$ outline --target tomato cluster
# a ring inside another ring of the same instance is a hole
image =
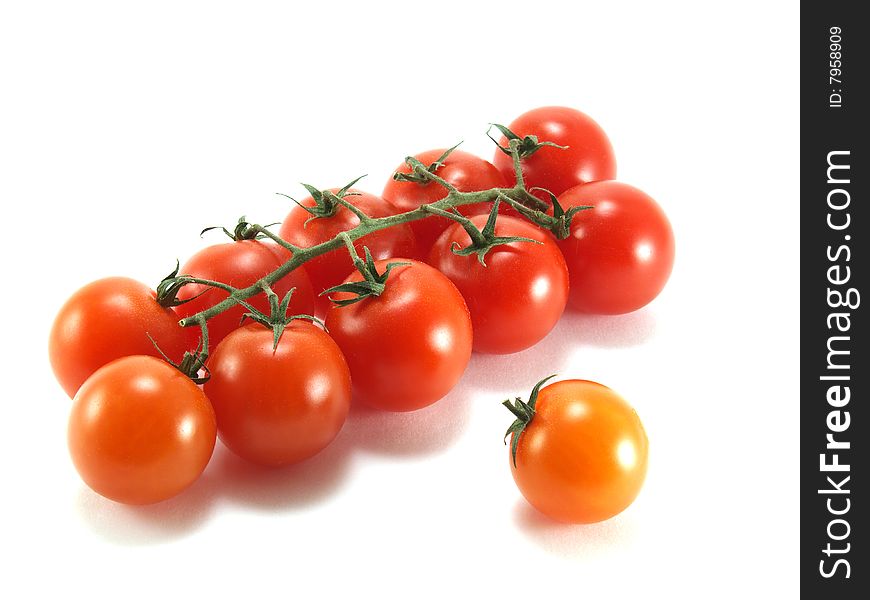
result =
[[[133,504],[158,502],[183,491],[204,471],[218,437],[233,452],[257,465],[282,466],[305,460],[322,450],[339,434],[353,399],[387,411],[416,411],[445,397],[461,378],[473,352],[507,354],[530,348],[551,331],[567,306],[589,313],[620,314],[648,304],[663,289],[672,268],[675,244],[668,220],[656,202],[638,189],[616,181],[613,151],[604,131],[587,115],[569,108],[549,107],[530,111],[503,128],[493,162],[453,148],[420,152],[399,166],[379,197],[348,186],[321,190],[306,185],[311,195],[292,205],[277,235],[241,220],[229,242],[209,246],[191,257],[155,291],[131,279],[109,278],[88,284],[66,301],[53,324],[49,346],[51,364],[62,387],[74,399],[68,429],[71,458],[84,481],[97,492],[116,501]],[[638,493],[646,468],[646,438],[636,414],[609,389],[591,382],[567,381],[536,388],[530,401],[509,406],[519,419],[510,429],[512,469],[519,488],[532,504],[555,518],[575,522],[597,521],[622,511]]]

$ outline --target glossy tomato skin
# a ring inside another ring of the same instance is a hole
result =
[[[434,173],[462,192],[480,191],[498,187],[508,187],[514,181],[513,177],[505,178],[493,164],[470,153],[455,149]],[[431,203],[444,198],[447,194],[447,189],[435,183],[420,184],[422,183],[397,181],[391,178],[384,187],[383,198],[396,207],[396,212],[406,212],[417,208],[423,204]],[[426,253],[445,229],[453,222],[448,218],[431,216],[410,224],[418,241],[419,247]],[[491,208],[491,202],[459,207],[460,212],[465,215],[487,214]],[[445,149],[436,149],[417,154],[415,157],[427,166],[433,163],[444,153]],[[412,172],[407,164],[403,163],[396,168],[396,172],[407,173]],[[500,212],[514,211],[511,207],[505,204],[500,206]]]
[[[387,280],[385,290],[379,297],[370,297],[349,306],[332,306],[326,316],[326,327],[344,354],[350,368],[355,397],[376,408],[392,411],[411,411],[428,406],[446,395],[458,381],[468,364],[472,346],[472,329],[470,317],[462,296],[450,280],[429,265],[408,259],[375,262],[378,272],[383,272],[388,262],[410,262],[405,266],[394,267]],[[360,281],[362,276],[355,272],[346,281]],[[338,299],[346,299],[353,296],[344,293],[334,295]]]
[[[593,205],[593,209],[581,211],[573,218],[569,237],[558,242],[568,265],[571,289],[569,305],[578,311],[595,314],[623,314],[639,309],[654,299],[665,286],[673,267],[675,248],[673,231],[665,213],[653,199],[637,188],[615,181],[601,181],[571,188],[558,198],[564,209],[579,205]]]
[[[639,493],[646,475],[648,458],[648,440],[641,421],[631,406],[611,389],[598,383],[582,380],[566,380],[541,388],[532,421],[520,435],[516,457],[516,466],[509,460],[514,479],[523,496],[538,510],[556,520],[569,523],[592,523],[607,519],[621,512],[631,504]]]
[[[356,227],[359,223],[359,218],[344,206],[339,207],[333,216],[308,220],[312,215],[295,204],[286,217],[280,229],[280,235],[283,239],[300,247],[307,248],[330,240],[343,231]],[[419,257],[417,241],[409,224],[403,224],[374,232],[356,241],[354,245],[360,256],[364,256],[362,247],[367,246],[374,258],[379,259],[401,256]],[[305,264],[316,296],[324,290],[340,284],[354,269],[352,260],[346,249],[342,247],[312,259]],[[351,189],[352,195],[345,196],[345,200],[359,208],[368,216],[378,218],[395,214],[395,209],[380,197]],[[329,305],[329,301],[324,296],[317,296],[317,313],[324,314]],[[310,196],[300,202],[306,206],[313,207],[316,203]],[[339,189],[331,189],[332,194]]]
[[[152,337],[162,350],[174,361],[180,361],[185,351],[196,346],[196,338],[178,326],[179,316],[172,310],[159,305],[154,291],[144,284],[132,279],[121,277],[111,277],[94,281],[75,292],[61,308],[52,325],[49,341],[49,358],[56,377],[68,396],[73,397],[84,381],[101,366],[123,356],[142,355],[161,356],[147,335]]]
[[[250,324],[229,334],[217,348],[209,360],[211,377],[204,387],[206,394],[213,404],[217,418],[219,437],[229,449],[246,460],[265,466],[282,466],[297,463],[319,453],[336,437],[345,422],[351,402],[351,382],[348,367],[337,345],[324,331],[309,322],[294,319],[286,328],[277,347],[273,352],[273,332],[257,323]]]
[[[200,476],[212,454],[216,438],[216,423],[212,406],[199,387],[168,363],[150,356],[129,356],[114,361],[97,370],[82,386],[74,399],[68,427],[68,444],[73,463],[86,484],[104,497],[126,504],[150,504],[171,498],[184,490]]]
[[[460,256],[451,251],[453,243],[463,248],[470,244],[470,237],[459,223],[450,226],[433,246],[428,262],[448,277],[457,287],[465,299],[473,324],[473,348],[475,352],[501,354],[517,352],[530,347],[545,337],[562,315],[568,298],[568,270],[554,237],[548,232],[522,219],[508,216],[498,216],[495,233],[499,237],[517,236],[536,240],[542,243],[518,242],[496,246],[485,255],[486,266],[481,265],[476,255]],[[470,217],[474,225],[481,229],[486,225],[487,215]]]
[[[222,282],[238,288],[248,287],[279,267],[290,258],[289,252],[274,243],[255,240],[241,240],[206,247],[189,258],[180,269],[180,273],[204,279]],[[295,288],[288,310],[289,314],[313,314],[315,301],[311,282],[304,268],[298,267],[270,287],[281,299],[291,288]],[[198,284],[191,284],[182,287],[178,295],[179,299],[194,299],[175,308],[179,315],[186,317],[206,309],[228,297],[228,292]],[[214,348],[227,335],[239,327],[243,316],[248,310],[241,305],[237,305],[208,320],[210,348]],[[247,300],[251,305],[268,315],[270,311],[268,300],[263,292]]]
[[[521,138],[531,134],[537,136],[539,142],[549,141],[568,148],[543,147],[521,161],[526,188],[538,187],[547,189],[557,196],[566,190],[579,184],[600,180],[616,178],[616,160],[611,144],[604,130],[589,116],[575,109],[564,107],[550,106],[530,110],[513,121],[508,128]],[[497,149],[493,162],[505,177],[513,177],[514,169],[511,157]],[[543,200],[548,201],[548,196],[540,192],[533,192]],[[507,141],[503,136],[499,143],[507,147]]]

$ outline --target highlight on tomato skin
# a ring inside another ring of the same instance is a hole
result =
[[[190,379],[165,361],[149,356],[128,356],[116,360],[98,369],[82,386],[74,398],[68,424],[68,446],[74,466],[85,483],[98,494],[120,503],[136,505],[156,503],[176,496],[197,480],[210,460],[216,441],[216,419],[212,406],[200,388]]]
[[[642,423],[633,408],[618,394],[606,386],[588,380],[563,380],[541,388],[533,407],[535,413],[521,431],[512,433],[511,444],[517,434],[515,458],[510,451],[508,458],[512,475],[520,491],[527,501],[542,513],[559,522],[581,524],[598,522],[611,518],[626,509],[639,494],[647,472],[648,454],[648,439]]]

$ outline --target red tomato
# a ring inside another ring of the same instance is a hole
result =
[[[56,377],[69,396],[73,397],[84,381],[98,368],[115,359],[132,355],[161,356],[147,335],[152,337],[162,350],[174,361],[180,361],[186,350],[195,348],[197,336],[178,326],[179,316],[172,310],[158,304],[155,292],[144,284],[128,278],[112,277],[95,281],[78,290],[61,308],[52,325],[49,342],[49,358]]]
[[[337,345],[324,331],[309,322],[294,319],[285,329],[277,347],[273,351],[273,332],[258,323],[252,323],[230,334],[217,348],[208,362],[211,376],[204,388],[216,411],[219,437],[229,449],[241,457],[260,465],[281,466],[296,463],[314,455],[327,446],[338,434],[347,416],[351,400],[351,380],[347,365]]]
[[[536,240],[543,243],[517,242],[496,246],[485,255],[486,266],[481,265],[476,254],[461,256],[452,252],[453,243],[464,248],[471,243],[469,235],[459,223],[455,223],[435,242],[428,262],[447,276],[461,292],[469,309],[474,330],[473,349],[478,352],[503,354],[521,351],[540,341],[554,326],[564,310],[568,296],[568,269],[552,234],[524,220],[508,216],[501,216],[496,220],[495,235],[501,237],[519,236]],[[486,225],[487,215],[471,217],[472,222],[481,230]]]
[[[534,109],[525,113],[513,121],[507,128],[521,138],[530,135],[537,136],[539,142],[551,142],[568,148],[562,149],[545,145],[521,161],[526,188],[539,187],[548,190],[557,196],[569,188],[587,182],[616,178],[616,161],[610,142],[602,128],[586,114],[571,108],[551,106]],[[510,156],[497,149],[493,162],[503,175],[513,181],[514,167]],[[541,192],[534,192],[537,197],[548,202],[550,197]],[[499,144],[507,147],[507,139],[502,137]]]
[[[493,164],[472,154],[455,149],[435,171],[436,175],[442,178],[462,192],[480,191],[500,187],[508,187],[514,180],[513,175],[506,180]],[[436,183],[424,183],[397,181],[391,178],[384,187],[383,198],[395,206],[398,212],[406,212],[417,208],[422,205],[437,201],[447,196],[447,190]],[[425,253],[445,229],[453,222],[449,219],[436,215],[410,223],[420,247]],[[416,154],[416,158],[428,167],[444,153],[445,149],[436,149]],[[491,202],[460,207],[460,212],[465,215],[488,213],[491,208]],[[403,163],[395,169],[400,173],[411,173],[407,164]],[[502,212],[515,210],[506,204],[500,206]]]
[[[472,327],[468,310],[458,290],[444,275],[426,264],[406,259],[395,259],[410,265],[394,267],[387,278],[385,291],[378,297],[370,297],[349,306],[331,306],[326,316],[326,327],[342,351],[349,365],[356,397],[377,408],[394,411],[410,411],[430,405],[446,395],[459,380],[469,361],[472,344]],[[345,282],[362,281],[361,273],[353,272]],[[374,263],[380,274],[389,261],[384,260]],[[337,293],[335,299],[351,299],[353,294]]]
[[[206,247],[192,256],[180,269],[181,274],[221,282],[237,288],[248,287],[280,266],[290,258],[289,252],[277,245],[256,240],[242,240]],[[314,314],[314,296],[309,278],[304,268],[299,267],[271,286],[280,299],[292,288],[296,288],[289,305],[289,314]],[[229,297],[226,291],[198,284],[190,284],[180,288],[178,299],[196,298],[175,308],[177,313],[184,318],[204,310]],[[216,347],[225,336],[239,327],[243,316],[248,310],[240,304],[227,310],[208,321],[210,349]],[[269,302],[263,292],[247,300],[251,305],[268,315],[270,311]]]
[[[521,433],[517,444],[516,463],[509,457],[513,477],[523,496],[538,510],[556,520],[572,523],[590,523],[605,520],[621,512],[632,503],[641,489],[647,471],[648,439],[639,417],[629,404],[609,388],[595,382],[580,380],[566,380],[542,388],[538,395],[533,418]]]
[[[629,185],[614,181],[600,181],[572,188],[559,197],[559,203],[567,210],[570,206],[591,205],[595,208],[578,212],[573,218],[569,237],[558,242],[568,265],[571,289],[569,303],[576,310],[597,314],[621,314],[639,309],[654,299],[664,287],[672,270],[674,258],[674,239],[669,221],[657,203],[642,191]]]
[[[331,240],[340,233],[359,225],[359,218],[345,207],[340,206],[332,217],[315,218],[309,221],[311,214],[295,204],[280,227],[281,238],[304,249]],[[418,256],[419,252],[416,240],[409,224],[403,224],[374,232],[356,241],[354,245],[359,255],[363,255],[363,246],[367,246],[375,259],[390,258],[396,256]],[[314,258],[305,264],[316,294],[339,284],[354,270],[352,259],[344,247]],[[349,192],[359,194],[344,196],[345,200],[362,210],[368,216],[378,218],[393,215],[396,211],[380,197],[350,188]],[[317,300],[318,313],[323,314],[330,304],[326,296],[319,296]],[[310,196],[301,201],[303,205],[312,207],[316,204]],[[339,189],[331,189],[332,194]]]
[[[170,498],[184,490],[200,476],[212,454],[216,437],[216,422],[211,404],[197,385],[167,362],[148,356],[129,356],[114,361],[96,371],[82,386],[74,399],[68,427],[68,443],[73,463],[86,484],[99,494],[124,504],[149,504]]]

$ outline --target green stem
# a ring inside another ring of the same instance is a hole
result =
[[[260,225],[251,225],[256,231],[265,235],[291,252],[293,256],[279,267],[261,279],[246,288],[235,288],[219,282],[191,278],[190,282],[213,286],[229,292],[229,297],[207,309],[180,320],[179,324],[184,327],[192,326],[212,318],[236,305],[239,300],[246,300],[263,291],[265,285],[273,285],[293,270],[316,257],[345,246],[353,247],[352,242],[377,231],[398,225],[415,221],[461,206],[494,201],[498,198],[514,206],[533,206],[538,209],[546,209],[546,204],[525,190],[520,160],[518,140],[511,140],[510,146],[516,177],[515,186],[507,188],[496,188],[472,192],[461,192],[448,182],[429,170],[415,158],[409,157],[407,161],[414,171],[446,189],[448,194],[442,199],[403,213],[375,219],[359,213],[360,223],[355,227],[339,234],[330,240],[314,246],[303,248],[290,244]],[[522,214],[534,221],[527,213]],[[527,209],[529,213],[540,212]]]
[[[286,241],[279,236],[275,234],[262,225],[252,224],[251,228],[260,234],[262,234],[294,254],[295,254],[303,249]]]
[[[527,192],[519,186],[511,188],[496,188],[475,192],[460,192],[456,190],[449,191],[446,197],[438,201],[417,208],[407,212],[380,218],[369,218],[350,230],[340,233],[330,240],[307,248],[301,248],[285,242],[280,244],[293,253],[292,257],[278,268],[260,280],[245,288],[233,288],[222,283],[191,278],[190,282],[214,286],[229,292],[230,296],[217,304],[205,310],[180,320],[180,326],[187,327],[199,323],[199,318],[210,319],[237,304],[237,299],[245,300],[261,292],[263,283],[273,285],[293,270],[316,257],[346,245],[346,240],[355,241],[373,232],[394,226],[419,220],[430,216],[432,209],[448,210],[460,206],[493,201],[501,195],[514,199],[518,198],[525,199]],[[264,229],[256,225],[252,225],[278,243],[281,237],[271,235]]]
[[[486,238],[470,219],[461,215],[451,212],[432,207],[427,207],[427,211],[433,214],[447,218],[459,223],[466,231],[471,239],[473,245],[480,246],[486,244]]]

